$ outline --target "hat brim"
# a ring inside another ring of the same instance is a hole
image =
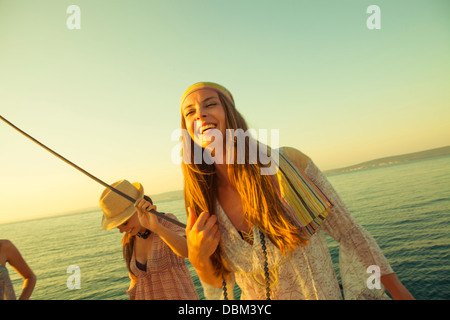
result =
[[[126,221],[133,216],[133,215],[136,211],[136,209],[132,203],[130,201],[130,207],[129,207],[123,212],[119,215],[115,216],[114,218],[108,219],[103,214],[101,225],[102,229],[108,231],[117,227],[124,223]],[[139,183],[133,183],[133,187],[134,186],[138,189],[139,193],[138,198],[135,200],[139,200],[142,199],[144,195],[144,191],[143,186]]]

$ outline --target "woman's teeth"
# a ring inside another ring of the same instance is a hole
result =
[[[211,129],[216,127],[217,126],[213,124],[210,124],[206,125],[202,127],[202,132],[203,134],[206,130]]]

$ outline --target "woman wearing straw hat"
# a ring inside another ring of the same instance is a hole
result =
[[[245,133],[248,128],[245,120],[236,109],[231,93],[221,85],[210,82],[200,82],[189,87],[181,98],[181,120],[183,136],[183,158],[182,167],[185,180],[185,203],[188,215],[186,233],[190,260],[202,282],[206,298],[231,297],[234,283],[238,284],[242,292],[240,299],[343,299],[324,234],[326,232],[340,244],[340,270],[344,299],[387,299],[383,285],[395,299],[413,299],[412,295],[400,282],[375,241],[352,217],[342,201],[326,178],[308,157],[294,148],[271,149],[256,141],[258,154],[277,162],[272,174],[262,174],[263,169],[269,169],[267,163],[260,159],[250,162],[251,145],[256,142],[251,137],[243,143],[245,153],[242,162],[237,161],[239,150],[239,135],[232,135],[240,130]],[[374,285],[370,284],[368,270],[375,270]],[[214,158],[224,161],[210,161]],[[192,146],[198,150],[192,152]]]
[[[128,292],[130,299],[141,300],[186,300],[199,299],[189,271],[185,263],[185,257],[187,257],[187,247],[184,229],[146,211],[157,210],[149,197],[144,195],[144,187],[139,183],[131,183],[126,180],[120,180],[111,186],[137,200],[134,205],[129,201],[108,188],[104,190],[99,200],[103,213],[102,226],[103,230],[119,229],[121,233],[126,232],[122,239],[123,253],[131,281]],[[166,214],[171,218],[177,220],[173,214]]]

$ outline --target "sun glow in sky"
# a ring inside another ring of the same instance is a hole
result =
[[[222,84],[232,92],[238,108],[253,129],[279,129],[279,145],[296,147],[311,157],[322,170],[342,167],[381,157],[424,150],[449,145],[450,93],[450,21],[448,17],[450,6],[448,0],[416,1],[287,1],[238,0],[136,1],[62,1],[0,0],[0,115],[54,150],[107,183],[123,179],[142,182],[148,195],[183,189],[181,167],[171,161],[171,154],[178,141],[172,141],[172,133],[180,127],[179,99],[188,86],[199,81],[212,81]],[[103,187],[72,168],[0,121],[0,222],[74,211],[97,206]],[[380,8],[380,29],[369,29],[365,21],[372,15],[365,10],[374,3]],[[66,23],[71,15],[65,11],[73,3],[80,8],[80,29],[69,29]]]

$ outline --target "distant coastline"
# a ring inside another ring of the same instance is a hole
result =
[[[441,156],[450,154],[450,146],[443,147],[437,148],[411,153],[393,156],[386,157],[364,162],[354,165],[346,167],[322,171],[327,175],[348,172],[370,168],[375,167],[390,165],[398,163],[416,160],[429,158]],[[152,199],[156,202],[176,200],[182,199],[184,197],[183,190],[175,190],[177,191],[172,191],[154,195],[151,195]]]
[[[184,199],[184,191],[182,190],[177,190],[175,191],[171,191],[153,195],[150,195],[150,198],[151,196],[153,202],[157,204],[159,202],[164,201],[168,201],[175,200]]]
[[[445,146],[447,147],[443,147],[417,152],[399,155],[381,158],[369,161],[364,162],[354,165],[346,167],[328,170],[324,171],[324,174],[328,175],[366,169],[368,168],[375,167],[390,165],[399,163],[404,162],[416,160],[436,157],[450,154],[450,146]]]

